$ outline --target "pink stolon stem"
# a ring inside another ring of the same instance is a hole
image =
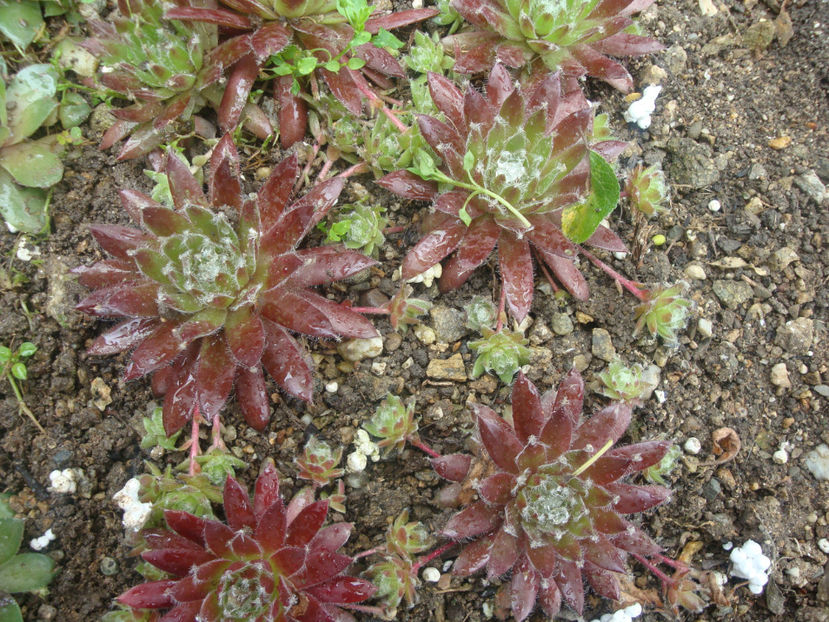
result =
[[[448,542],[437,549],[419,559],[412,567],[411,571],[413,575],[416,575],[420,568],[453,547],[456,543],[452,542]]]
[[[637,284],[621,275],[612,268],[600,260],[588,251],[582,248],[580,250],[589,260],[619,283],[623,287],[641,301],[647,301],[647,292],[639,287]]]
[[[195,404],[193,408],[192,415],[191,432],[189,458],[189,475],[193,476],[199,472],[200,468],[196,460],[196,459],[200,452],[199,443],[199,427],[200,413],[198,404]]]
[[[670,577],[669,577],[648,560],[639,554],[631,552],[631,555],[641,563],[655,576],[662,582],[664,586],[674,586],[676,582]]]

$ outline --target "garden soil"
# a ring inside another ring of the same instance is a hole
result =
[[[758,597],[732,578],[703,613],[679,613],[682,620],[829,620],[829,556],[817,543],[829,536],[829,482],[819,481],[805,466],[805,457],[821,443],[829,443],[829,350],[826,345],[829,214],[824,184],[829,183],[827,91],[829,84],[829,19],[826,2],[664,0],[644,13],[643,27],[667,46],[664,52],[628,63],[640,91],[648,81],[663,85],[649,130],[626,126],[621,116],[628,104],[621,94],[589,80],[588,93],[631,145],[619,160],[623,171],[639,162],[662,163],[672,187],[671,208],[638,230],[626,204],[613,214],[611,223],[634,252],[624,258],[604,257],[619,271],[646,285],[685,280],[696,309],[676,349],[633,332],[635,300],[592,266],[583,265],[592,293],[587,303],[554,296],[540,273],[526,332],[533,352],[526,374],[542,390],[554,388],[566,370],[578,366],[588,383],[587,413],[606,402],[595,390],[597,376],[615,355],[630,364],[652,365],[659,386],[638,410],[625,441],[655,438],[701,441],[699,453],[685,451],[669,477],[674,492],[670,502],[635,519],[674,557],[684,554],[699,569],[729,573],[727,544],[756,540],[772,563],[766,591]],[[112,495],[151,458],[140,446],[143,420],[154,404],[148,381],[122,382],[126,356],[91,358],[84,349],[105,326],[73,310],[83,291],[67,271],[103,257],[87,230],[91,223],[127,223],[116,193],[121,187],[149,190],[144,161],[116,162],[113,154],[95,148],[96,128],[84,126],[89,144],[70,150],[64,180],[55,187],[51,203],[51,235],[27,243],[9,232],[0,234],[2,251],[0,343],[32,341],[38,346],[22,390],[45,435],[20,413],[8,384],[0,384],[0,482],[26,523],[26,542],[52,528],[57,538],[47,549],[59,571],[45,596],[19,595],[25,620],[98,621],[121,592],[140,581]],[[238,475],[250,485],[266,456],[275,459],[286,491],[299,490],[293,458],[311,432],[347,449],[356,431],[388,392],[415,399],[422,439],[445,454],[466,449],[473,426],[468,401],[483,402],[504,414],[509,405],[509,389],[492,376],[471,379],[472,361],[462,309],[475,294],[498,299],[497,270],[490,260],[457,292],[440,296],[435,286],[415,285],[416,295],[436,303],[422,329],[397,335],[383,318],[375,322],[385,341],[382,355],[351,364],[339,357],[336,342],[308,341],[318,372],[316,399],[310,407],[273,390],[273,420],[263,435],[245,425],[234,402],[226,410],[225,442],[251,465]],[[346,519],[356,526],[347,547],[353,554],[381,543],[389,521],[405,508],[436,532],[451,514],[435,502],[442,484],[420,451],[408,448],[401,455],[369,465],[363,475],[349,479]],[[390,196],[364,176],[347,186],[346,199],[369,192],[405,231],[389,236],[378,265],[362,278],[327,290],[331,298],[364,304],[395,292],[394,271],[416,238],[418,213],[427,206]],[[418,606],[398,611],[398,620],[483,621],[498,586],[477,576],[423,585]],[[658,607],[659,583],[644,567],[634,564],[626,595],[651,602],[641,620],[671,618]],[[48,489],[51,470],[80,468],[84,476],[75,494],[56,494]],[[246,171],[251,190],[257,187],[255,169],[281,159],[277,151],[252,159]],[[614,609],[613,603],[588,595],[585,620]],[[15,251],[23,243],[40,253],[23,262]],[[176,464],[184,458],[180,451],[155,460],[159,464]],[[665,243],[655,247],[651,236],[665,235]]]

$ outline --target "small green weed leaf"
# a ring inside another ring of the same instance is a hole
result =
[[[27,358],[33,355],[37,351],[37,347],[33,343],[29,342],[23,342],[18,348],[17,353],[19,357]]]
[[[0,365],[5,365],[11,358],[11,351],[8,347],[4,346],[0,346]]]
[[[327,70],[333,73],[338,72],[341,66],[339,62],[335,60],[329,60],[322,66]]]
[[[91,112],[91,108],[84,98],[80,94],[68,91],[64,93],[61,101],[59,111],[59,119],[64,129],[71,129],[77,127],[88,117]]]
[[[58,81],[58,71],[50,64],[34,64],[26,67],[17,72],[8,87],[6,95],[9,113],[8,126],[11,132],[11,142],[16,143],[31,135],[43,124],[56,108],[58,103],[55,97]]]
[[[296,66],[297,73],[300,75],[308,75],[316,69],[317,65],[317,59],[312,56],[308,56],[301,58],[297,61]]]
[[[387,50],[394,51],[398,50],[404,46],[404,42],[388,31],[380,27],[377,34],[372,37],[371,42],[376,46]]]
[[[39,589],[47,585],[53,577],[54,561],[46,555],[34,553],[23,553],[15,556],[0,566],[0,589],[9,593],[26,592]]]
[[[464,170],[468,172],[471,171],[474,166],[475,162],[475,156],[471,151],[467,151],[464,155],[463,162],[463,166]]]
[[[0,519],[0,564],[3,564],[12,558],[17,552],[22,541],[24,530],[24,524],[22,520],[11,518]],[[1,589],[3,584],[0,584]]]
[[[15,184],[11,176],[0,168],[0,213],[5,220],[7,225],[14,230],[34,234],[42,232],[48,224],[48,196],[45,191],[38,189],[23,188]]]
[[[289,75],[293,72],[293,68],[288,64],[282,61],[274,65],[273,69],[276,74],[280,76],[284,76]]]
[[[26,365],[20,362],[17,362],[11,366],[11,372],[14,377],[20,380],[26,380],[28,375]]]
[[[14,0],[0,0],[0,32],[4,35],[22,52],[32,42],[44,23],[41,15],[39,2],[26,1],[22,2]]]
[[[358,32],[364,30],[364,26],[373,10],[368,4],[366,0],[337,0],[336,5],[336,10],[347,19],[351,26]]]
[[[566,208],[562,215],[562,229],[566,236],[572,241],[580,244],[584,242],[595,232],[601,221],[611,213],[618,203],[620,195],[619,184],[612,166],[598,153],[590,151],[591,193],[585,202]]]
[[[354,48],[358,47],[367,43],[371,40],[371,34],[366,31],[355,33],[350,45]]]
[[[361,58],[353,57],[348,60],[347,65],[349,69],[353,70],[357,70],[366,65],[366,61]]]
[[[0,165],[13,176],[16,182],[21,185],[32,188],[49,188],[61,180],[63,173],[63,166],[59,157],[55,152],[54,141],[45,141],[41,140],[21,143],[5,148],[0,156]]]
[[[459,212],[458,211],[458,216],[464,224],[468,227],[471,223],[471,217],[467,211],[467,207],[465,204]]]
[[[22,614],[16,602],[10,599],[11,600],[0,602],[0,622],[23,622]]]

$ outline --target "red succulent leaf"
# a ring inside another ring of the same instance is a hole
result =
[[[599,534],[595,534],[594,538],[582,540],[581,544],[585,560],[592,563],[601,568],[615,572],[625,573],[625,568],[624,559],[610,543],[605,537]]]
[[[458,130],[465,127],[464,102],[464,97],[462,93],[455,85],[452,81],[438,73],[429,72],[428,77],[428,83],[429,89],[432,99],[437,107],[445,114],[447,118],[454,126]]]
[[[574,57],[587,71],[589,75],[599,78],[622,92],[629,92],[633,87],[633,79],[623,65],[601,54],[588,46],[577,46],[571,50]]]
[[[92,266],[80,266],[72,270],[73,274],[78,275],[78,282],[85,287],[96,289],[116,286],[128,281],[135,280],[141,276],[136,273],[134,263],[115,259],[99,261]]]
[[[438,263],[457,247],[466,231],[466,227],[461,221],[443,214],[436,214],[444,217],[433,220],[438,221],[430,232],[418,242],[405,258],[402,267],[402,279],[407,280],[423,272]]]
[[[353,50],[354,56],[366,61],[366,65],[363,69],[363,73],[372,79],[372,75],[365,71],[366,68],[385,76],[392,76],[397,78],[401,78],[405,77],[405,72],[399,62],[386,50],[369,43],[360,46]],[[393,86],[390,82],[388,86]]]
[[[149,236],[138,230],[118,225],[94,225],[90,227],[90,233],[106,252],[125,262],[132,262],[132,257],[130,252],[146,244]]]
[[[591,512],[593,519],[593,525],[595,529],[604,534],[610,536],[626,531],[629,526],[628,522],[619,516],[618,510],[614,506],[613,510],[608,510],[593,508]]]
[[[165,522],[169,528],[178,534],[199,545],[204,547],[204,528],[206,519],[191,514],[187,512],[176,510],[165,510],[164,513]]]
[[[627,484],[620,482],[615,482],[607,485],[607,490],[615,495],[612,508],[617,512],[624,514],[638,513],[659,505],[668,499],[671,491],[667,488],[660,486],[644,486]]]
[[[618,579],[613,573],[595,564],[586,559],[583,571],[592,588],[600,595],[611,600],[619,600],[621,596],[621,591]]]
[[[544,249],[540,249],[545,262],[551,269],[558,280],[572,296],[578,300],[587,300],[589,297],[589,288],[586,281],[580,271],[575,266],[571,260],[549,253],[545,252]]]
[[[278,297],[269,296],[264,299],[261,310],[262,314],[270,320],[298,332],[324,338],[337,338],[344,336],[355,338],[372,338],[378,334],[371,322],[362,315],[307,290],[292,290],[285,288],[278,288]]]
[[[489,552],[489,558],[486,565],[487,571],[487,578],[490,580],[501,576],[513,568],[521,552],[519,545],[519,539],[503,530],[499,530],[495,535],[492,545]]]
[[[303,546],[307,544],[320,529],[325,519],[328,509],[328,500],[323,500],[311,504],[305,507],[288,526],[286,538],[286,543],[291,546]]]
[[[313,376],[311,370],[311,363],[305,351],[289,333],[281,326],[267,320],[265,326],[268,342],[263,353],[262,362],[265,368],[278,384],[288,393],[306,401],[311,402],[313,391]]]
[[[503,284],[506,294],[506,300],[512,316],[519,322],[525,318],[531,306],[533,297],[533,284],[534,278],[532,260],[529,244],[526,239],[518,239],[512,232],[503,231],[499,239],[499,263]]]
[[[466,476],[469,470],[471,462],[471,456],[464,454],[451,454],[429,459],[433,468],[442,478],[455,482],[461,482]]]
[[[256,523],[250,503],[248,494],[244,487],[240,484],[232,477],[228,477],[225,482],[223,493],[223,503],[228,524],[233,529],[238,531],[246,527],[253,529]]]
[[[122,604],[137,609],[155,609],[167,607],[174,605],[172,598],[169,594],[169,590],[176,582],[172,580],[163,580],[146,583],[136,586],[118,597],[117,601]]]
[[[443,270],[439,283],[441,292],[449,291],[459,287],[466,281],[473,271],[483,263],[489,257],[499,238],[501,230],[491,217],[485,215],[474,219],[459,244],[455,253],[449,260]]]
[[[606,485],[619,479],[629,472],[630,464],[630,459],[604,455],[584,472],[584,477],[593,479],[597,484]]]
[[[350,536],[353,526],[349,523],[335,523],[319,530],[310,544],[311,548],[315,550],[323,550],[333,552],[343,546]]]
[[[555,575],[555,579],[564,600],[570,607],[580,614],[582,613],[584,604],[584,591],[581,572],[577,562],[568,560],[563,558],[559,558]]]
[[[513,421],[516,434],[520,441],[526,443],[531,436],[539,437],[545,423],[545,417],[542,409],[540,395],[534,384],[527,379],[523,372],[519,372],[513,387],[512,397],[513,411]]]
[[[515,90],[515,83],[508,71],[503,65],[496,63],[493,67],[488,79],[486,87],[486,92],[487,98],[492,106],[499,109],[508,96]]]
[[[222,9],[214,9],[184,6],[170,8],[165,14],[166,19],[173,19],[185,21],[197,21],[214,24],[225,27],[238,30],[246,30],[252,27],[251,21],[244,16],[234,12]]]
[[[417,118],[419,128],[423,137],[429,145],[443,160],[454,175],[459,176],[463,175],[462,160],[465,149],[463,142],[457,130],[433,117],[419,114]]]
[[[510,603],[512,612],[516,621],[520,622],[527,618],[534,608],[536,599],[540,585],[540,578],[526,558],[522,559],[513,575],[510,587]]]
[[[600,448],[609,440],[617,442],[624,433],[630,423],[631,415],[631,408],[625,404],[615,403],[602,409],[579,427],[575,432],[572,442],[572,449],[584,449],[593,446],[592,450],[588,449],[592,454]]]
[[[237,398],[246,421],[252,427],[259,431],[264,430],[270,418],[270,409],[267,389],[261,365],[257,364],[251,370],[244,367],[237,368],[236,387]]]
[[[327,284],[333,281],[347,278],[377,263],[375,260],[356,251],[348,250],[338,246],[329,246],[325,247],[297,250],[297,256],[304,262],[291,276],[292,284],[303,287],[308,287]]]
[[[540,574],[544,579],[552,577],[555,571],[558,558],[558,549],[553,545],[548,544],[540,547],[530,547],[527,551],[527,555],[533,566]]]
[[[175,576],[181,576],[186,575],[192,566],[198,565],[204,563],[213,559],[213,555],[201,549],[192,550],[190,549],[161,549],[142,552],[142,558],[160,569]]]
[[[89,355],[103,355],[114,354],[130,349],[148,337],[157,327],[158,321],[153,318],[132,318],[120,324],[96,338],[88,350]]]
[[[182,353],[184,349],[183,344],[175,337],[175,330],[178,326],[176,322],[170,321],[159,325],[148,338],[143,341],[133,352],[129,363],[124,372],[124,380],[133,380],[165,366]]]
[[[497,108],[486,99],[480,92],[475,89],[467,89],[464,98],[464,115],[467,126],[480,125],[483,131],[488,131],[492,124],[497,114]]]
[[[552,404],[552,408],[548,410],[545,406],[545,412],[552,412],[556,409],[561,409],[568,417],[574,426],[578,425],[583,407],[584,393],[584,382],[579,372],[575,369],[571,369],[561,381]]]
[[[261,222],[263,231],[269,231],[277,222],[285,209],[292,192],[295,182],[299,175],[299,168],[296,155],[292,154],[274,167],[268,179],[258,192]]]
[[[230,134],[225,134],[214,148],[210,161],[209,192],[209,201],[211,205],[217,206],[226,205],[241,211],[242,204],[241,200],[242,194],[239,178],[239,157]]]
[[[154,317],[158,315],[158,309],[157,298],[158,286],[152,283],[144,283],[136,285],[121,285],[97,290],[82,300],[75,308],[90,315],[105,316],[110,315],[124,317]]]
[[[170,375],[170,385],[165,388],[163,407],[163,423],[166,434],[169,436],[181,429],[192,416],[194,405],[197,398],[195,376],[193,372],[193,362],[198,344],[194,344],[191,351],[183,357],[174,361],[169,368],[161,368],[159,372],[164,372],[168,369],[175,369]]]
[[[209,205],[202,189],[202,185],[194,176],[186,164],[172,154],[167,157],[166,173],[169,180],[170,193],[173,199],[174,205],[177,210],[181,210],[190,205],[199,205],[204,206]]]
[[[561,593],[555,581],[543,581],[539,589],[538,599],[540,604],[546,615],[553,619],[560,611],[562,599]]]
[[[437,182],[424,180],[411,172],[404,170],[400,170],[388,174],[376,181],[377,184],[389,191],[408,199],[428,201],[433,199],[438,192]]]
[[[662,548],[657,545],[645,534],[640,530],[631,524],[625,532],[611,536],[610,539],[615,546],[626,551],[644,556],[652,556],[661,553]]]
[[[498,506],[504,506],[513,496],[512,490],[516,481],[515,476],[509,473],[500,472],[489,476],[480,484],[479,493],[482,500],[491,505]]]
[[[321,585],[309,588],[308,592],[320,601],[325,603],[344,604],[359,602],[370,597],[376,592],[377,588],[369,581],[355,577],[341,576],[333,579]]]
[[[251,34],[250,41],[251,48],[256,56],[256,60],[261,64],[267,61],[269,57],[278,53],[290,43],[293,37],[292,32],[279,21],[272,21],[262,25]]]
[[[201,348],[196,369],[196,390],[198,394],[202,415],[207,419],[211,419],[218,414],[228,399],[234,380],[236,365],[231,356],[224,339],[221,335],[201,340]]]
[[[547,459],[551,462],[555,460],[569,449],[574,426],[570,418],[566,413],[563,408],[554,408],[552,414],[545,424],[539,437],[540,442],[544,444],[547,448]]]
[[[516,464],[516,458],[523,448],[510,425],[489,408],[480,404],[473,404],[473,410],[476,416],[478,429],[481,439],[489,455],[498,467],[507,472],[517,475],[518,471]]]
[[[287,149],[304,137],[307,125],[307,105],[305,101],[291,92],[293,81],[293,76],[278,76],[274,82],[274,98],[277,102],[279,109],[278,113],[280,136],[280,144]]]
[[[489,551],[495,535],[489,534],[464,546],[453,564],[453,574],[461,577],[471,575],[483,568],[486,564],[489,558]]]
[[[259,71],[259,64],[251,53],[242,57],[230,71],[218,111],[218,117],[219,125],[223,132],[231,132],[238,124],[243,110],[248,100],[248,96]]]
[[[345,570],[353,560],[348,556],[320,550],[321,551],[312,551],[307,555],[305,565],[296,573],[291,577],[294,584],[305,589],[322,583]]]
[[[611,252],[627,252],[627,249],[623,241],[612,231],[606,227],[600,225],[597,229],[586,242],[585,244]]]
[[[391,30],[402,27],[434,17],[440,13],[439,9],[432,7],[427,8],[409,9],[370,18],[365,25],[365,30],[373,34],[377,34],[381,28],[387,30]]]
[[[204,536],[206,548],[216,556],[226,558],[232,554],[231,546],[231,542],[236,532],[223,523],[217,520],[206,520],[204,526]]]
[[[607,455],[629,459],[631,463],[631,471],[641,471],[660,462],[672,444],[670,441],[646,441],[644,442],[612,449]]]
[[[496,512],[481,501],[477,501],[452,517],[442,531],[443,535],[454,540],[459,540],[482,535],[497,527],[501,520]]]
[[[250,304],[229,312],[224,325],[224,336],[231,354],[238,365],[250,368],[256,366],[260,360],[265,346],[265,332],[262,320]]]
[[[362,94],[356,82],[358,80],[364,83],[364,79],[353,71],[344,66],[338,72],[334,73],[324,69],[319,70],[331,92],[346,108],[350,112],[354,115],[359,116],[362,112]]]

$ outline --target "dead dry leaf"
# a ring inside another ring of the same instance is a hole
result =
[[[780,11],[777,17],[774,21],[776,35],[778,42],[781,47],[785,47],[793,36],[793,24],[791,18],[785,8],[786,7],[781,7]]]
[[[725,427],[716,429],[712,434],[713,452],[717,458],[715,462],[719,464],[732,460],[737,454],[741,447],[741,441],[736,431],[731,428]]]

